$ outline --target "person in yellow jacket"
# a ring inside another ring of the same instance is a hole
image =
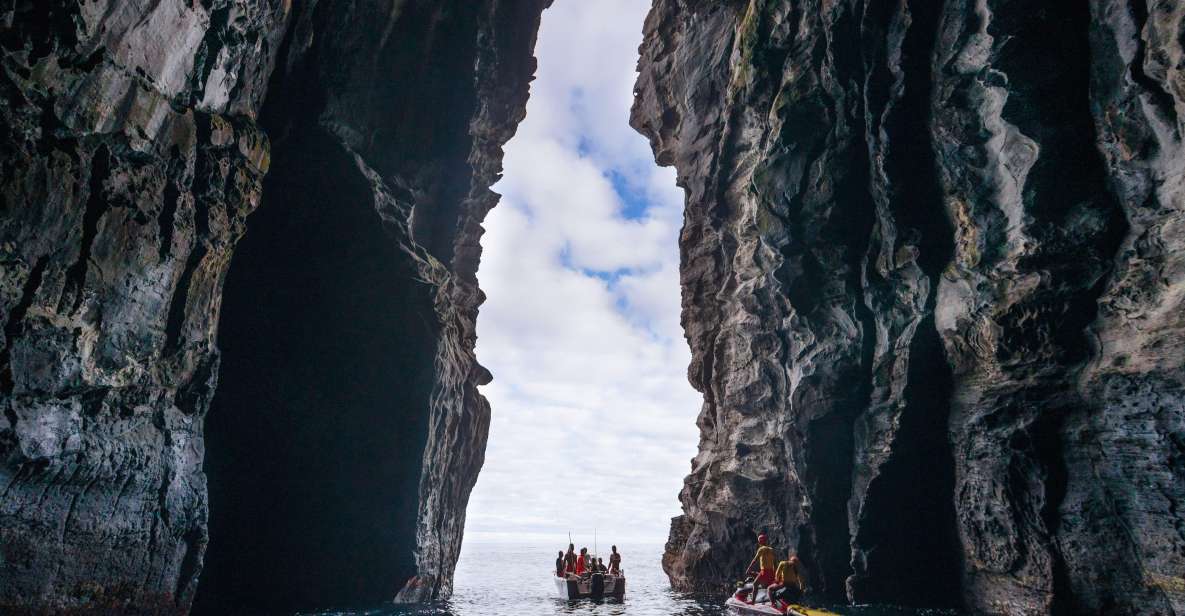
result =
[[[780,562],[777,567],[774,577],[774,584],[769,587],[769,595],[771,599],[771,605],[774,605],[774,601],[779,601],[783,607],[789,603],[800,599],[804,593],[805,587],[801,573],[799,559],[794,555],[790,555],[788,559]]]
[[[753,603],[760,587],[770,587],[775,581],[774,571],[776,559],[773,549],[767,545],[768,540],[766,534],[760,534],[757,539],[758,543],[758,549],[746,572],[752,574],[754,565],[758,565],[759,571],[754,581],[752,590],[748,598],[749,603]]]

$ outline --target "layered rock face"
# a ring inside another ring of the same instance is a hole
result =
[[[0,208],[0,301],[5,322],[0,356],[0,457],[0,609],[130,605],[167,610],[191,602],[208,537],[202,422],[219,372],[215,336],[222,287],[234,244],[244,231],[244,218],[259,204],[269,145],[255,122],[285,14],[266,3],[220,2],[219,13],[183,2],[19,2],[9,5],[2,14],[3,64],[0,80]]]
[[[20,0],[0,9],[0,314],[4,323],[0,360],[0,610],[186,612],[194,600],[209,543],[214,577],[204,582],[199,603],[211,611],[263,611],[389,599],[412,577],[402,597],[416,599],[448,594],[468,495],[481,464],[490,410],[475,388],[490,377],[473,358],[480,222],[497,197],[487,189],[500,173],[501,148],[524,113],[536,27],[546,0],[289,2],[278,0],[94,2]],[[225,385],[205,426],[220,371]],[[241,262],[230,258],[248,226]],[[228,330],[215,345],[224,306]],[[202,464],[209,451],[210,502]],[[258,222],[244,222],[263,199]]]
[[[834,2],[657,0],[647,22],[632,124],[650,138],[658,162],[675,166],[688,198],[682,249],[683,322],[693,353],[690,380],[704,395],[700,449],[681,496],[685,514],[675,519],[663,564],[676,588],[727,586],[751,556],[754,533],[767,530],[777,548],[801,554],[816,592],[833,600],[961,607],[980,613],[1185,613],[1185,411],[1182,407],[1182,184],[1183,5],[1157,0],[1028,1],[984,0]]]

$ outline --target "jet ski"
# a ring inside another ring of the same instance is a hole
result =
[[[742,587],[724,603],[730,613],[746,616],[839,616],[834,612],[793,604],[787,606],[783,608],[772,606],[768,599],[766,589],[758,591],[755,603],[748,603],[748,594],[752,591],[752,584],[748,583]]]
[[[602,573],[598,572],[579,577],[569,573],[563,577],[557,576],[553,577],[559,598],[567,600],[589,599],[598,600],[608,597],[623,599],[625,590],[625,574]]]

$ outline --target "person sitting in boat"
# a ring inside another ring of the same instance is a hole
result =
[[[575,570],[575,574],[578,576],[583,576],[588,570],[588,561],[587,548],[582,547],[576,561]]]
[[[604,574],[608,570],[604,563],[602,558],[596,558],[596,571]]]
[[[776,603],[780,603],[780,608],[784,609],[789,603],[800,600],[805,590],[804,584],[800,569],[799,559],[794,555],[790,555],[788,559],[780,562],[777,567],[775,574],[775,583],[769,587],[768,592],[772,605],[779,607]]]
[[[565,562],[564,553],[562,550],[558,552],[558,556],[555,562],[555,569],[557,577],[564,577],[565,573]]]
[[[754,557],[745,572],[751,574],[755,564],[759,566],[759,571],[754,581],[752,590],[747,597],[750,604],[754,603],[760,587],[769,587],[775,582],[775,565],[776,559],[773,549],[768,546],[768,538],[763,532],[757,537],[758,548]]]
[[[621,571],[620,564],[621,566],[621,555],[617,550],[617,546],[613,545],[611,548],[611,554],[609,558],[609,572],[616,575],[620,575]]]
[[[578,559],[575,553],[574,544],[570,543],[565,558],[565,565],[564,572],[567,574],[576,574]]]

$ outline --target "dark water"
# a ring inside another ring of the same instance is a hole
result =
[[[456,573],[454,595],[449,601],[429,606],[387,606],[365,611],[322,612],[323,615],[364,616],[547,616],[573,614],[595,616],[722,616],[730,613],[722,606],[726,597],[697,597],[672,591],[660,566],[662,545],[619,545],[627,578],[626,598],[622,601],[608,600],[599,604],[589,601],[569,602],[557,599],[551,577],[556,553],[562,546],[524,546],[511,544],[465,542]],[[835,611],[852,616],[938,616],[947,612],[908,610],[871,606],[832,607]]]

